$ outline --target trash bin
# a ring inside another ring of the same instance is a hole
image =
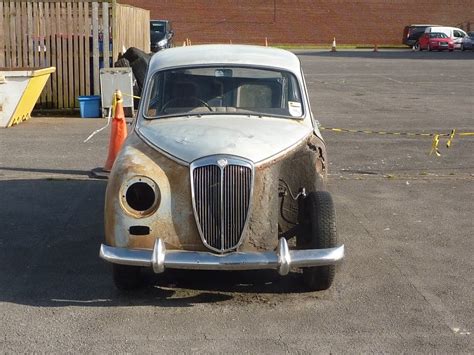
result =
[[[44,69],[24,68],[18,69],[4,68],[0,68],[0,127],[6,128],[31,118],[31,113],[51,73],[55,71],[55,67],[42,68]]]
[[[97,95],[91,96],[79,96],[78,98],[80,109],[80,114],[82,118],[98,118],[102,117],[100,105],[101,97]]]

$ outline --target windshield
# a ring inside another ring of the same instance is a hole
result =
[[[410,38],[414,37],[419,38],[424,32],[426,27],[413,27],[409,29],[409,33],[408,37]]]
[[[304,114],[300,91],[297,81],[293,74],[284,71],[254,68],[222,66],[212,67],[182,68],[157,72],[152,78],[149,85],[150,88],[145,113],[146,118],[156,118],[179,115],[226,114],[224,113],[292,117],[300,117]]]
[[[166,24],[162,22],[151,22],[150,25],[150,30],[153,32],[159,32],[164,33],[165,31]]]
[[[430,33],[430,38],[448,38],[448,36],[446,34],[442,33]]]

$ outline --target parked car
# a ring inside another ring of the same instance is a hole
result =
[[[444,33],[438,32],[431,32],[429,33],[424,33],[419,39],[419,51],[425,50],[425,49],[429,51],[434,50],[445,50],[454,51],[454,41],[450,38]]]
[[[461,45],[461,49],[462,51],[467,50],[473,50],[474,48],[474,32],[468,32],[468,35],[463,38]]]
[[[459,28],[453,27],[440,26],[438,27],[429,27],[425,29],[425,33],[430,33],[434,32],[439,33],[443,33],[453,40],[455,49],[461,49],[461,46],[463,38],[467,36],[466,32]]]
[[[150,20],[150,40],[151,46],[150,48],[151,52],[157,52],[163,49],[172,47],[172,38],[174,34],[171,21],[167,20]]]
[[[118,288],[128,289],[140,286],[140,267],[151,267],[156,274],[168,269],[233,270],[276,269],[280,275],[287,275],[291,268],[302,268],[302,278],[311,290],[321,290],[331,287],[335,273],[335,265],[344,257],[344,245],[338,245],[333,201],[326,187],[328,162],[325,144],[312,113],[299,59],[288,51],[267,47],[236,45],[198,45],[167,49],[152,56],[137,119],[112,169],[107,186],[105,205],[105,242],[100,249],[100,256],[113,264],[114,281]]]
[[[426,28],[434,26],[438,26],[439,25],[423,24],[411,24],[413,25],[405,26],[403,34],[402,43],[406,45],[411,47],[415,46],[417,49],[418,45],[418,40],[425,31]]]

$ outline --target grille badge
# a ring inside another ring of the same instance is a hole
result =
[[[219,159],[218,161],[217,159],[217,164],[221,169],[225,168],[228,164],[228,163],[227,159]]]

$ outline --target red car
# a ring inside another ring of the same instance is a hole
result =
[[[445,50],[454,51],[454,41],[450,38],[444,33],[438,32],[432,32],[430,33],[424,33],[419,39],[419,50],[421,51],[425,49],[429,51],[436,50]]]

